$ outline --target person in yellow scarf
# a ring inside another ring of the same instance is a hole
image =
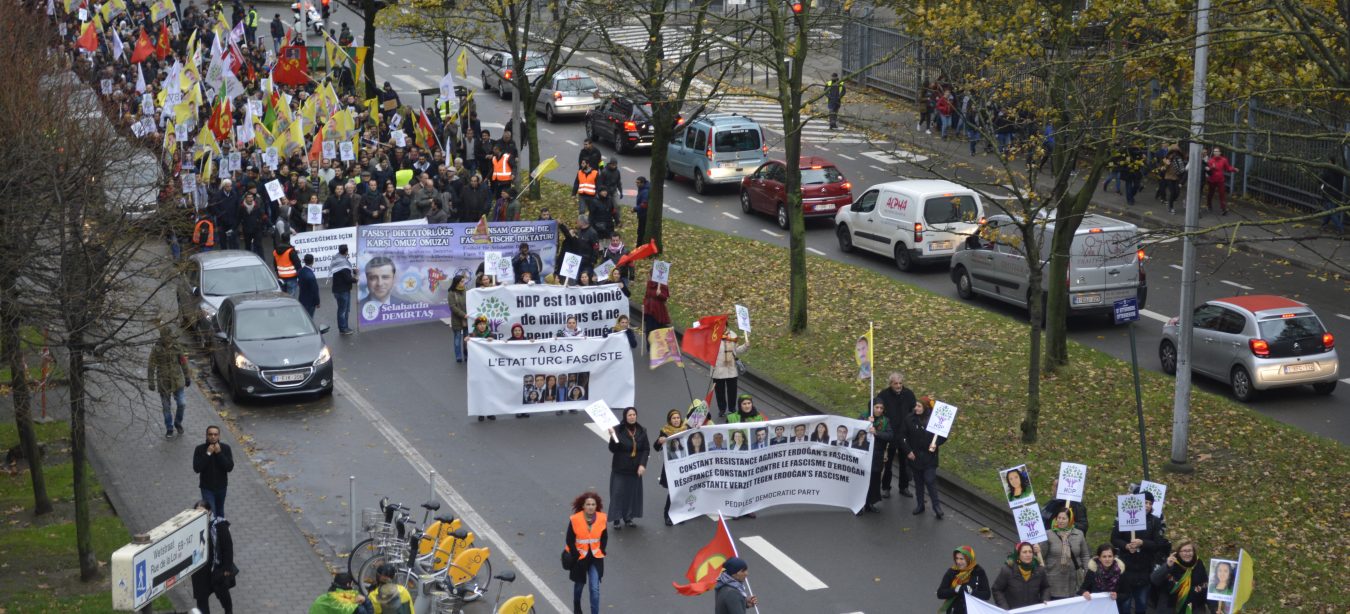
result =
[[[653,447],[656,451],[660,451],[667,446],[668,439],[690,429],[682,413],[679,409],[670,409],[667,414],[665,424],[661,427],[659,435]],[[664,509],[664,519],[666,527],[674,525],[669,515],[671,501],[668,493]],[[673,445],[667,454],[671,459],[678,458],[680,454],[674,446],[679,445],[681,441],[677,440],[669,443]],[[663,465],[659,483],[663,488],[669,488],[667,481],[667,475]]]
[[[1026,542],[1019,542],[1009,556],[1004,567],[993,585],[992,591],[996,605],[1005,609],[1012,609],[1049,602],[1050,588],[1041,557],[1039,546]]]
[[[966,609],[964,593],[987,602],[991,597],[991,589],[986,573],[976,562],[976,554],[970,546],[964,545],[955,549],[952,554],[954,564],[946,571],[937,591],[937,598],[945,600],[939,609],[939,614],[966,614]]]
[[[1198,555],[1198,548],[1193,540],[1183,539],[1176,544],[1175,549],[1169,556],[1165,566],[1161,566],[1154,570],[1151,579],[1154,586],[1162,588],[1166,591],[1165,599],[1168,611],[1178,614],[1192,614],[1207,611],[1207,591],[1208,587],[1207,568]]]
[[[642,516],[643,487],[642,478],[645,474],[650,448],[647,432],[638,422],[637,409],[630,407],[623,410],[623,417],[618,427],[610,428],[608,448],[612,455],[610,489],[610,520],[614,523],[613,530],[621,530],[625,524],[629,528],[637,527],[634,519]]]

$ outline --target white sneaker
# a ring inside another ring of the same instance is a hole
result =
[[[927,135],[931,135],[932,133],[932,131],[930,130],[925,130],[925,132]]]

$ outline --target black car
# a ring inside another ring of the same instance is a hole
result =
[[[282,292],[264,292],[229,296],[222,302],[214,320],[215,330],[210,356],[213,369],[224,378],[234,399],[271,397],[310,393],[331,394],[333,387],[333,366],[330,351],[321,336],[329,327],[317,327],[299,302]]]
[[[272,267],[252,252],[243,250],[214,250],[194,254],[188,260],[178,281],[177,298],[183,326],[202,340],[212,334],[214,326],[212,322],[223,300],[229,296],[237,294],[275,291],[281,287]]]
[[[651,102],[638,102],[626,97],[614,95],[606,99],[599,108],[587,112],[585,119],[585,129],[587,138],[598,144],[603,142],[611,145],[617,153],[625,153],[636,148],[651,147],[653,140],[653,131],[650,122],[652,107]],[[677,126],[683,119],[677,119]]]

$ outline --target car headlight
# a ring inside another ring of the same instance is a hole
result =
[[[234,360],[234,364],[237,369],[249,371],[258,371],[258,367],[248,359],[241,353],[236,352]]]
[[[331,354],[328,347],[324,346],[314,362],[314,366],[319,366],[328,363],[331,359]]]

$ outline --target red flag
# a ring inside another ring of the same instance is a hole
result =
[[[281,47],[277,62],[273,69],[273,79],[275,83],[294,86],[302,86],[309,82],[306,50],[303,46],[292,45]]]
[[[77,46],[82,49],[91,52],[96,52],[99,46],[97,32],[92,23],[85,24],[84,30],[77,39]]]
[[[130,59],[130,63],[140,63],[155,53],[155,47],[150,38],[143,28],[142,28],[135,44],[133,52]]]
[[[727,329],[728,315],[718,316],[705,316],[698,321],[696,327],[687,328],[684,332],[681,348],[684,354],[698,359],[712,365],[716,360],[722,338]]]
[[[312,161],[322,160],[322,148],[324,140],[322,125],[316,131],[316,133],[313,144],[309,152],[309,159]]]
[[[170,56],[172,52],[169,29],[167,27],[167,19],[161,26],[155,51],[157,59],[161,61]]]
[[[673,587],[681,594],[688,596],[697,596],[713,588],[722,570],[723,563],[729,558],[736,556],[736,550],[724,518],[719,516],[716,532],[712,540],[696,553],[686,573],[690,584],[682,585],[672,582]]]
[[[434,129],[426,115],[424,108],[418,112],[415,130],[419,146],[431,150],[437,142]]]
[[[221,101],[216,104],[209,120],[210,129],[218,141],[224,141],[230,138],[233,122],[232,115],[233,111],[231,101],[222,89]]]
[[[634,261],[641,260],[651,257],[659,253],[659,250],[653,239],[649,243],[634,250],[620,259],[617,264],[618,267],[622,267]]]

